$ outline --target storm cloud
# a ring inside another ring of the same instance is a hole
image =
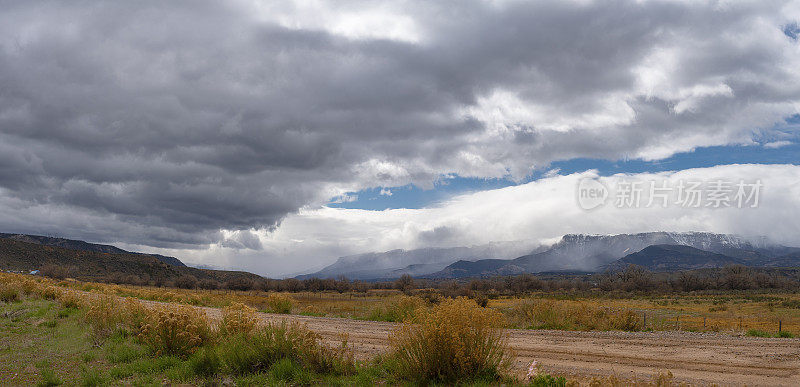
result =
[[[332,3],[216,1],[71,2],[3,1],[0,16],[0,202],[1,226],[9,231],[46,233],[163,248],[200,248],[216,243],[257,250],[265,247],[248,230],[273,231],[286,216],[304,208],[319,208],[335,196],[369,187],[391,187],[412,183],[427,187],[441,175],[520,178],[555,161],[578,157],[658,159],[701,146],[751,143],[755,134],[768,137],[776,124],[800,111],[800,47],[794,34],[800,6],[789,1],[741,2],[582,1],[553,3],[504,1],[378,2],[337,1]],[[456,232],[444,227],[432,236]]]

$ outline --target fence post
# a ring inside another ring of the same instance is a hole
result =
[[[782,322],[783,321],[779,320],[779,326],[778,333],[780,334],[782,330]]]
[[[646,312],[643,312],[643,330],[646,330],[647,327]]]
[[[704,317],[703,320],[703,327],[705,330],[706,326],[706,317]]]

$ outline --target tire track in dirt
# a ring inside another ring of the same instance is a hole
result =
[[[616,376],[623,379],[649,380],[661,371],[670,371],[676,380],[694,384],[788,386],[800,386],[800,339],[752,338],[721,334],[668,331],[664,332],[585,332],[508,329],[508,342],[515,355],[515,373],[521,376],[534,358],[545,372],[562,375],[582,381],[587,381],[594,377]],[[286,322],[302,324],[319,334],[326,343],[339,344],[345,336],[357,359],[369,359],[388,350],[390,332],[399,324],[335,318],[257,313],[261,324]],[[213,322],[221,318],[220,308],[196,307],[203,310]],[[155,302],[144,302],[148,304],[160,304]]]

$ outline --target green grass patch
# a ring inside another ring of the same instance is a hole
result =
[[[65,308],[58,311],[57,316],[60,319],[66,318],[78,312],[78,309],[74,308]]]
[[[563,377],[555,377],[551,375],[547,374],[540,373],[533,378],[530,382],[529,386],[534,387],[565,387],[567,384],[567,379]]]
[[[755,329],[751,329],[747,331],[746,335],[750,337],[771,337],[771,335],[767,332]]]
[[[190,369],[197,375],[206,377],[214,375],[221,371],[223,364],[221,359],[216,349],[208,347],[206,348],[202,348],[193,355],[189,361]]]
[[[776,334],[772,334],[761,330],[751,329],[747,331],[746,335],[750,337],[762,337],[766,338],[770,337],[783,338],[794,338],[794,335],[790,332],[786,331],[782,331]]]
[[[55,374],[52,369],[45,365],[39,367],[40,379],[37,383],[37,387],[47,387],[58,386],[63,383],[61,379],[57,376]]]
[[[92,368],[87,369],[83,369],[81,378],[80,385],[84,387],[95,387],[104,386],[108,384],[107,378],[100,370]]]

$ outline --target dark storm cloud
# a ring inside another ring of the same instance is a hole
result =
[[[419,41],[342,35],[322,25],[298,26],[241,2],[3,2],[0,17],[0,191],[8,208],[42,222],[5,220],[1,226],[41,232],[63,232],[65,225],[83,219],[87,224],[69,229],[75,236],[156,246],[192,246],[224,240],[220,230],[243,230],[227,242],[254,249],[261,247],[246,229],[274,228],[284,216],[305,205],[322,203],[333,195],[370,186],[428,183],[444,172],[470,176],[497,176],[510,172],[517,178],[554,160],[575,157],[659,157],[695,146],[740,141],[755,127],[768,127],[796,108],[800,97],[796,42],[786,31],[788,8],[781,2],[724,5],[664,2],[541,3],[423,2],[405,4],[402,15],[413,20]],[[496,110],[491,96],[504,91],[534,112],[530,123],[512,117],[493,122],[480,112]],[[326,15],[371,6],[375,3],[334,2]],[[46,216],[42,208],[71,217]]]

